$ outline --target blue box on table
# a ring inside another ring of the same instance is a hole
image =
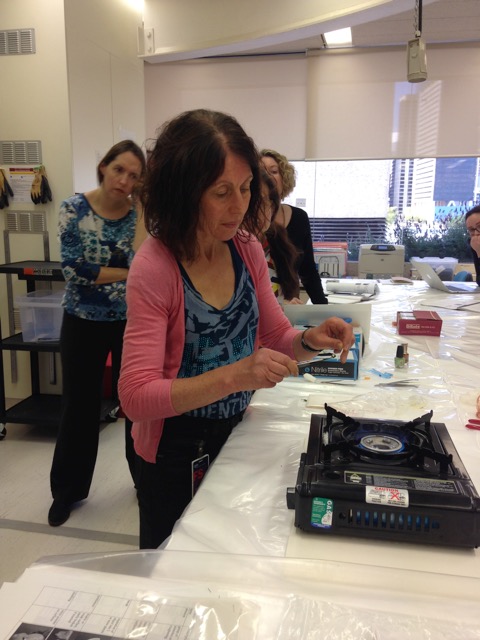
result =
[[[320,354],[316,357],[308,361],[298,363],[299,375],[307,373],[315,377],[351,380],[358,380],[359,358],[359,350],[353,347],[349,352],[346,362],[342,363],[339,356],[330,352],[328,356]]]

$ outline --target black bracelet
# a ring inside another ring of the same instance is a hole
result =
[[[306,343],[304,338],[305,334],[308,329],[305,329],[302,334],[301,337],[301,345],[303,349],[312,353],[317,353],[317,354],[322,350],[320,349],[312,348],[311,346]]]

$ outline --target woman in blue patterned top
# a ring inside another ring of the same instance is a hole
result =
[[[145,158],[139,146],[131,140],[125,140],[114,145],[107,153],[97,167],[98,188],[86,193],[74,195],[63,202],[60,209],[58,233],[61,247],[62,268],[66,282],[66,288],[60,344],[63,378],[62,413],[50,476],[53,503],[47,518],[51,526],[59,526],[69,518],[72,504],[88,497],[97,455],[102,394],[102,383],[108,354],[112,353],[112,369],[117,378],[120,365],[124,332],[126,321],[126,280],[135,249],[144,228],[142,216],[138,216],[131,196],[143,177],[145,169]],[[133,450],[129,443],[131,422],[126,423],[126,451]]]

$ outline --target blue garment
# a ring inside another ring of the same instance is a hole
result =
[[[65,200],[60,207],[58,234],[61,247],[61,262],[66,283],[66,292],[63,303],[67,313],[85,319],[97,321],[117,321],[126,319],[126,280],[105,284],[94,284],[101,267],[129,268],[134,254],[132,247],[135,234],[136,212],[132,207],[123,218],[116,220],[104,218],[94,212],[83,194],[77,194]]]
[[[219,310],[206,303],[194,287],[182,266],[180,265],[184,284],[186,337],[181,366],[178,374],[179,378],[193,377],[225,365],[239,361],[253,353],[258,322],[259,312],[253,281],[231,240],[229,244],[235,271],[235,289],[233,297],[225,308]],[[245,410],[251,399],[252,391],[242,391],[230,395],[211,404],[186,413],[191,416],[221,420],[229,418]]]

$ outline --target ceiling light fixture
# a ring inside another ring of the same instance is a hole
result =
[[[407,80],[413,83],[425,81],[427,77],[426,46],[424,41],[421,36],[422,26],[422,0],[415,0],[415,13],[414,22],[415,38],[407,42]]]
[[[339,47],[343,46],[352,45],[352,34],[350,28],[344,28],[333,31],[324,33],[323,37],[326,46],[331,47]]]

